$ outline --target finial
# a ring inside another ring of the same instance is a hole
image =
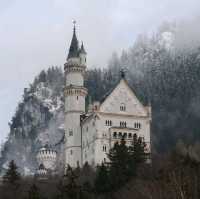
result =
[[[124,79],[125,77],[125,70],[123,69],[120,70],[121,78]]]
[[[76,28],[76,20],[73,20],[74,27],[74,31]]]

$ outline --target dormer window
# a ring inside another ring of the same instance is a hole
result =
[[[126,107],[124,103],[121,103],[120,107],[120,111],[124,111],[122,112],[126,111]]]

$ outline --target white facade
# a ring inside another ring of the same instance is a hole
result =
[[[84,52],[84,48],[82,45],[82,53],[78,46],[78,42],[76,36],[75,29],[74,27],[74,32],[71,45],[70,50],[67,61],[65,65],[65,74],[66,82],[64,94],[65,98],[65,165],[66,169],[68,165],[75,167],[82,164],[81,145],[81,133],[80,116],[85,113],[85,98],[87,94],[87,90],[84,86],[84,74],[86,66],[86,53]]]
[[[125,139],[128,146],[133,141],[133,135],[136,133],[138,136],[143,137],[147,145],[148,152],[150,152],[150,131],[151,115],[151,111],[150,107],[144,107],[138,100],[128,85],[125,79],[121,79],[121,80],[117,86],[110,94],[100,106],[95,109],[95,104],[93,110],[90,116],[85,119],[82,124],[82,142],[83,164],[86,162],[94,166],[108,160],[107,159],[107,154],[116,141],[120,141],[123,135]]]
[[[82,43],[81,49],[78,48],[78,41],[77,41],[74,28],[74,33],[66,65],[65,66],[66,83],[64,92],[65,96],[65,166],[69,165],[76,168],[77,164],[81,166],[86,162],[94,166],[98,165],[107,160],[107,154],[116,141],[118,141],[124,136],[127,144],[130,144],[135,133],[139,136],[143,137],[147,145],[147,149],[150,153],[150,134],[151,112],[151,107],[142,105],[128,85],[127,81],[123,77],[111,93],[106,98],[103,102],[94,102],[91,106],[90,104],[88,113],[85,112],[85,98],[87,94],[87,90],[84,86],[84,74],[86,67],[86,54]],[[81,121],[81,115],[84,115],[84,119]]]

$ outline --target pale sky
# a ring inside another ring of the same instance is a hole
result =
[[[23,89],[31,83],[33,79],[41,70],[53,65],[63,66],[66,58],[72,34],[72,21],[74,18],[77,22],[78,39],[84,41],[88,56],[89,67],[105,67],[107,62],[113,51],[119,52],[123,49],[129,48],[133,43],[138,34],[147,32],[148,33],[153,31],[164,21],[177,21],[191,18],[200,15],[200,0],[70,0],[0,0],[0,75],[0,142],[5,139],[9,132],[8,123],[13,115],[23,93]]]

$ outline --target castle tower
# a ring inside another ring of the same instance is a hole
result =
[[[84,86],[84,74],[86,67],[86,52],[82,42],[81,48],[79,48],[78,39],[77,41],[75,22],[74,24],[73,35],[67,59],[67,61],[64,65],[65,75],[66,80],[64,93],[65,99],[65,168],[69,164],[71,167],[76,167],[78,163],[81,167],[82,161],[82,156],[81,139],[82,139],[80,123],[80,115],[85,114],[85,98],[87,94],[87,90]]]

